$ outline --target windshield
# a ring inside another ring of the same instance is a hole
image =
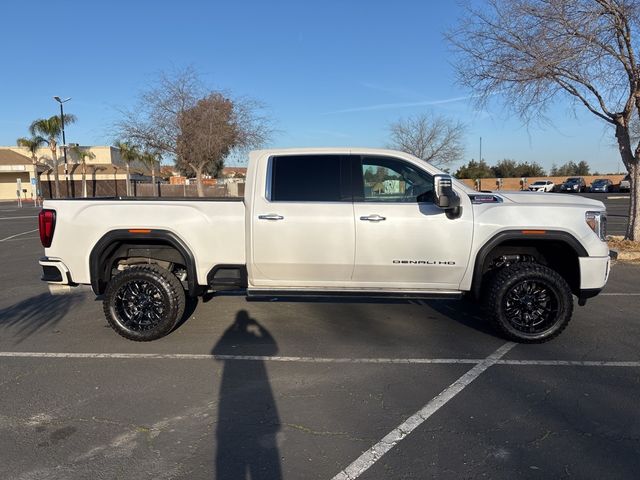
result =
[[[567,183],[575,183],[579,182],[579,178],[568,178],[566,182]]]
[[[547,183],[543,181],[538,181],[532,184],[535,186],[539,186],[544,185]]]

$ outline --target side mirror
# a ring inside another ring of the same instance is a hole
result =
[[[457,209],[460,205],[460,198],[456,192],[452,189],[452,177],[448,175],[440,174],[434,176],[434,201],[435,205],[442,209],[449,210]]]

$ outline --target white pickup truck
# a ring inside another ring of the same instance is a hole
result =
[[[573,311],[573,294],[582,305],[604,287],[609,273],[610,255],[606,240],[606,212],[602,202],[576,196],[522,192],[478,193],[410,154],[375,148],[257,150],[250,154],[244,198],[198,199],[140,198],[113,198],[46,200],[39,216],[40,235],[46,254],[39,262],[53,291],[89,284],[96,295],[102,295],[105,317],[116,332],[130,340],[149,341],[168,334],[183,315],[186,297],[241,289],[250,297],[291,298],[375,297],[396,298],[468,298],[482,301],[489,318],[502,336],[521,342],[543,342],[556,336],[567,326]]]

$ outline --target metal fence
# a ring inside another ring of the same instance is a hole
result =
[[[130,187],[131,197],[158,197],[187,198],[198,197],[197,185],[173,185],[160,182],[154,183],[132,180]],[[104,197],[127,197],[126,180],[87,180],[87,198]],[[231,184],[203,185],[204,197],[243,197],[245,184],[240,182]],[[62,177],[60,183],[61,198],[83,198],[82,182],[78,180],[65,181]],[[49,200],[55,192],[54,182],[45,180],[41,182],[42,197]]]

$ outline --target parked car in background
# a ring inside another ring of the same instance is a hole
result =
[[[594,193],[607,193],[611,191],[613,184],[611,180],[607,179],[596,179],[591,183],[590,191]]]
[[[580,177],[570,177],[561,185],[560,190],[561,192],[580,193],[585,192],[587,188],[584,178]]]
[[[628,173],[620,183],[619,187],[619,191],[624,192],[629,192],[630,190],[630,176]]]
[[[530,185],[529,188],[530,191],[541,192],[551,192],[555,189],[555,184],[550,180],[539,180]]]

